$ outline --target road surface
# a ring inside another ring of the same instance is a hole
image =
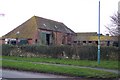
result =
[[[12,70],[4,69],[0,69],[0,74],[3,74],[1,75],[0,76],[0,77],[5,78],[69,78],[67,76],[63,76],[50,74],[42,73],[36,73],[32,72],[20,71]]]

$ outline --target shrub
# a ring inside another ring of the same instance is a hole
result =
[[[109,47],[105,46],[107,47],[101,47],[101,59],[106,60],[118,60],[118,53],[120,53],[120,52],[117,47]]]
[[[54,46],[50,46],[34,45],[23,45],[19,46],[7,45],[2,45],[2,54],[5,55],[11,55],[12,51],[14,51],[14,54],[12,55],[19,56],[22,54],[23,56],[28,55],[30,55],[34,57],[35,56],[43,57],[47,57],[60,58],[67,57],[71,59],[74,55],[74,59],[76,59],[78,56],[80,59],[91,60],[97,60],[97,48],[98,50],[97,46],[76,46],[78,45],[70,46],[66,45],[56,46],[58,45]],[[101,47],[101,51],[100,56],[102,60],[116,60],[120,59],[118,57],[118,53],[120,53],[120,50],[119,52],[118,48],[114,47]],[[16,49],[19,49],[19,52],[17,52],[18,50]],[[26,55],[23,55],[24,54]]]
[[[9,55],[10,55],[11,50],[15,48],[14,47],[13,45],[3,44],[2,47],[2,55],[8,56]]]
[[[80,46],[79,49],[79,53],[80,59],[94,60],[96,60],[97,56],[96,58],[97,54],[97,47],[95,46]]]

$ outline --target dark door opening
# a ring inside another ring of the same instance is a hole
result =
[[[49,45],[50,45],[50,34],[46,34],[46,44]]]
[[[110,41],[107,41],[107,46],[110,46]]]
[[[98,46],[98,41],[96,41],[95,42]]]
[[[12,45],[16,45],[18,43],[14,40],[10,41]]]

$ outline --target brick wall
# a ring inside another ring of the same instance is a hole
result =
[[[2,42],[4,41],[0,39],[0,44],[4,43]]]

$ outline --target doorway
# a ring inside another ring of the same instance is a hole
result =
[[[50,34],[46,34],[46,44],[49,45],[50,45]]]

